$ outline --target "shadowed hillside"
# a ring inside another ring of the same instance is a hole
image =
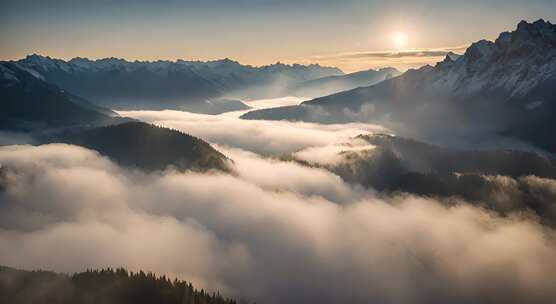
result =
[[[374,70],[372,69],[364,71],[356,72],[344,75],[339,75],[329,76],[308,81],[296,85],[292,88],[290,93],[297,96],[314,97],[324,96],[344,91],[353,89],[358,87],[369,86],[394,77],[398,76],[402,73],[394,68],[387,67],[385,68]]]
[[[445,174],[457,172],[462,173],[471,173],[505,175],[515,177],[530,175],[552,178],[556,178],[556,165],[555,161],[532,152],[528,152],[513,150],[465,150],[443,147],[402,137],[378,134],[374,135],[361,135],[357,137],[385,150],[390,151],[400,159],[409,170],[417,172]]]
[[[539,216],[542,222],[556,226],[556,162],[535,153],[509,150],[459,150],[437,146],[409,139],[385,135],[366,135],[357,137],[366,141],[375,147],[374,149],[352,152],[342,152],[342,162],[324,167],[340,176],[349,183],[358,184],[386,192],[405,192],[422,196],[463,199],[474,204],[482,206],[502,214],[520,211],[532,212]]]
[[[86,304],[124,304],[129,303],[137,304],[146,303],[169,304],[235,304],[234,300],[228,299],[218,294],[213,294],[194,288],[190,283],[176,279],[172,280],[166,277],[140,271],[136,273],[130,272],[122,268],[116,269],[90,270],[72,275],[59,274],[47,271],[26,271],[5,267],[0,267],[0,302],[15,304],[23,303],[46,304],[73,304],[77,303]]]
[[[63,133],[47,140],[49,142],[59,142],[77,145],[95,150],[122,165],[130,167],[136,167],[147,170],[163,170],[170,166],[183,170],[206,171],[212,169],[228,171],[228,159],[222,154],[200,139],[177,131],[140,122],[128,122],[122,124],[89,129],[67,130]]]
[[[70,94],[56,86],[48,83],[36,77],[29,71],[13,63],[0,63],[0,129],[27,131],[49,128],[73,126],[78,125],[95,125],[113,123],[121,119],[115,112],[92,104],[81,98]]]

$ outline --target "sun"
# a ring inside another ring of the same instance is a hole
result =
[[[400,49],[404,48],[407,46],[408,42],[408,35],[404,32],[396,32],[392,34],[392,40],[395,47],[395,48]]]

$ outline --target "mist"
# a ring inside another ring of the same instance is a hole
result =
[[[551,304],[556,303],[556,140],[556,10],[549,0],[465,1],[381,1],[264,0],[252,1],[52,1],[0,1],[0,181],[0,303],[67,304],[281,304],[285,303],[352,304]]]
[[[238,148],[257,153],[268,155],[287,154],[299,151],[305,148],[337,144],[342,144],[359,134],[378,133],[390,132],[381,125],[359,123],[323,125],[315,123],[305,123],[299,122],[242,120],[237,118],[238,113],[230,113],[216,116],[177,111],[166,110],[164,111],[119,111],[120,115],[179,130],[188,134],[199,137],[209,142],[223,146]]]
[[[521,215],[502,217],[464,202],[448,207],[437,200],[409,195],[378,196],[372,191],[349,185],[328,171],[261,157],[251,152],[235,149],[222,150],[236,162],[236,174],[159,172],[149,174],[120,167],[92,151],[71,145],[53,144],[40,146],[9,146],[0,148],[1,178],[0,211],[0,259],[7,265],[29,269],[51,269],[70,273],[94,267],[123,266],[133,269],[145,269],[186,279],[201,287],[268,303],[297,302],[361,302],[374,301],[382,303],[487,302],[526,301],[532,303],[545,303],[556,296],[552,287],[556,249],[555,233],[532,217]]]
[[[230,172],[179,172],[172,169],[147,173],[138,169],[123,167],[94,151],[66,144],[0,146],[0,260],[7,266],[25,269],[45,269],[69,273],[95,268],[123,266],[131,270],[143,270],[191,281],[196,287],[262,303],[368,303],[504,303],[511,302],[548,303],[556,298],[553,285],[556,268],[556,232],[532,211],[508,208],[498,212],[508,202],[519,203],[525,193],[547,203],[548,213],[556,214],[549,203],[556,195],[556,185],[554,179],[537,177],[480,176],[493,185],[492,199],[495,209],[488,209],[475,201],[454,197],[446,198],[414,195],[402,192],[382,192],[364,183],[354,182],[333,169],[339,166],[350,166],[378,148],[357,135],[393,132],[383,126],[363,123],[329,124],[277,121],[254,121],[237,119],[243,112],[209,115],[167,111],[123,111],[119,114],[181,131],[205,139],[234,162]],[[258,108],[297,103],[302,99],[292,98],[252,101],[248,105]]]

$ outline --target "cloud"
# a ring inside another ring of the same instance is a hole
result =
[[[415,57],[442,57],[447,55],[452,52],[465,50],[467,48],[453,48],[449,49],[431,49],[394,51],[362,52],[357,52],[343,53],[334,55],[324,56],[315,56],[314,58],[326,59],[331,58],[351,58],[355,59],[362,58],[392,58]]]
[[[369,191],[351,187],[342,181],[340,177],[324,169],[305,167],[298,164],[292,161],[282,161],[275,159],[262,158],[256,154],[237,149],[220,149],[235,161],[236,167],[235,171],[241,178],[262,188],[269,191],[291,192],[301,194],[305,196],[320,196],[332,202],[339,204],[349,203],[362,198],[370,193]]]
[[[346,153],[355,152],[355,153],[367,150],[372,150],[376,147],[361,139],[353,138],[348,141],[341,143],[315,147],[309,147],[294,153],[292,155],[295,159],[304,161],[312,164],[330,166],[346,161],[345,157]]]
[[[325,125],[310,123],[279,121],[242,120],[232,116],[222,115],[214,116],[167,110],[165,111],[120,111],[119,114],[163,126],[176,129],[201,138],[215,144],[243,149],[261,154],[272,155],[295,152],[308,147],[322,146],[334,143],[344,143],[356,135],[379,132],[383,133],[389,131],[378,125],[358,123]]]
[[[406,195],[379,198],[371,192],[352,187],[325,171],[267,159],[248,152],[232,149],[225,150],[236,159],[237,175],[165,172],[149,174],[123,169],[92,151],[69,145],[54,144],[42,146],[18,146],[0,147],[0,212],[0,260],[2,264],[25,268],[45,268],[70,272],[92,267],[123,266],[179,276],[211,290],[218,289],[233,296],[246,296],[263,303],[303,302],[334,303],[342,302],[413,303],[504,303],[511,302],[548,303],[556,298],[553,282],[556,250],[555,232],[531,219],[517,216],[502,217],[462,202],[450,208],[435,200]],[[532,179],[543,190],[544,179]]]
[[[463,54],[469,45],[462,45],[462,46],[428,49],[415,49],[396,51],[369,51],[340,53],[336,54],[316,55],[298,59],[296,62],[305,63],[311,62],[326,65],[332,65],[340,67],[341,69],[349,72],[374,68],[390,67],[394,67],[402,70],[406,70],[412,68],[418,68],[427,64],[432,65],[444,59],[446,55],[452,52],[458,54]]]

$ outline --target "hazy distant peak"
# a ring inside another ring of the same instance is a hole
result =
[[[448,54],[447,54],[444,59],[444,60],[437,63],[435,67],[435,68],[446,69],[452,67],[454,64],[455,59]]]
[[[39,54],[33,53],[34,54],[27,55],[25,59],[30,61],[39,62],[45,62],[50,61],[53,59],[48,56],[44,56]]]
[[[428,65],[425,65],[417,69],[417,71],[424,72],[430,71],[434,69],[433,68],[431,65],[427,64]]]
[[[206,108],[205,100],[215,100],[223,97],[246,98],[258,98],[283,96],[292,85],[328,76],[343,75],[342,71],[333,67],[322,67],[318,65],[308,65],[279,63],[260,67],[242,64],[229,58],[209,61],[160,60],[154,61],[129,61],[125,59],[112,57],[95,59],[76,57],[68,61],[37,55],[30,55],[15,62],[20,67],[36,77],[58,86],[70,92],[110,107],[129,108],[145,107],[160,108],[174,108],[212,114],[222,112],[221,108]],[[223,109],[235,108],[230,104],[220,104]],[[5,78],[10,78],[7,72],[4,72]]]
[[[456,54],[450,51],[450,52],[447,53],[442,61],[438,63],[452,63],[456,61],[457,60],[462,57],[462,55]]]
[[[91,63],[92,65],[94,62],[87,58],[79,57],[75,57],[68,61],[68,63],[78,66],[78,67],[87,68],[91,67]]]
[[[451,51],[447,53],[446,58],[447,56],[450,60],[454,61],[460,58],[462,55],[457,54]]]
[[[208,67],[241,68],[266,70],[271,71],[313,71],[318,74],[335,75],[344,75],[343,71],[336,67],[328,67],[317,64],[301,65],[303,64],[287,64],[280,62],[273,64],[256,67],[249,65],[245,65],[229,58],[205,61],[191,61],[180,59],[173,61],[168,60],[146,61],[137,60],[131,61],[122,58],[110,57],[92,60],[85,57],[75,57],[67,61],[37,54],[33,54],[17,61],[18,62],[30,66],[39,67],[43,69],[47,69],[65,66],[64,69],[68,69],[70,65],[84,69],[101,69],[122,68],[133,69],[137,67],[151,67],[155,66],[160,67],[174,67],[195,66],[204,65]]]
[[[379,72],[394,73],[399,73],[401,72],[397,69],[393,67],[385,67],[375,70]]]
[[[346,74],[333,75],[310,80],[297,84],[291,88],[290,92],[295,95],[311,97],[316,97],[328,95],[359,87],[372,85],[399,75],[402,74],[397,69],[389,67],[378,69],[372,69]]]
[[[272,71],[313,71],[318,72],[322,71],[326,72],[326,76],[339,75],[344,75],[343,71],[336,67],[332,67],[322,66],[317,64],[313,64],[305,65],[295,63],[293,64],[287,64],[279,61],[273,64],[261,66],[260,68],[265,70]]]
[[[45,69],[47,69],[56,68],[59,63],[66,63],[62,60],[54,59],[48,56],[45,56],[37,54],[33,54],[32,55],[28,55],[25,59],[18,61],[20,62],[24,61],[30,65],[39,66],[40,66]]]
[[[241,64],[239,62],[231,59],[227,57],[226,58],[215,61],[217,62],[227,64],[232,64],[237,65]]]

